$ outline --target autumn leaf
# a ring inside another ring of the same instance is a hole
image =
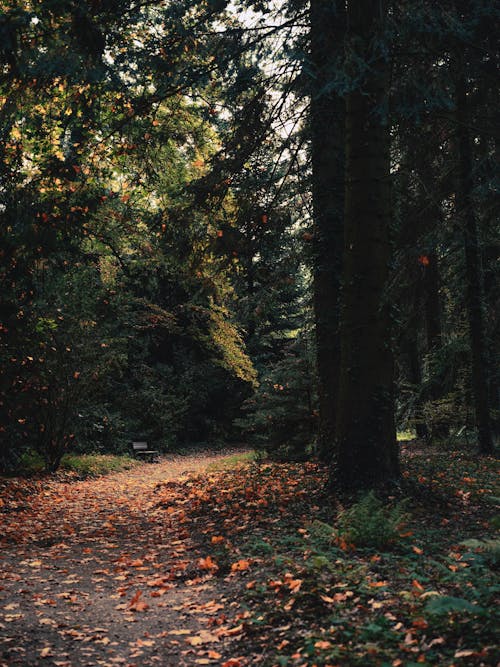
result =
[[[415,591],[419,592],[423,592],[425,590],[418,580],[414,579],[412,582],[412,587]]]
[[[202,570],[215,571],[219,569],[217,563],[213,560],[211,556],[207,556],[206,558],[200,558],[198,561],[198,565]]]
[[[216,651],[212,650],[209,650],[207,654],[209,659],[214,660],[216,660],[221,658],[222,657],[221,654]]]
[[[141,600],[140,601],[141,594],[142,596],[142,591],[137,591],[133,597],[130,601],[128,606],[129,610],[133,611],[140,612],[146,611],[149,607],[149,605]]]
[[[250,561],[246,560],[239,560],[231,565],[231,570],[232,572],[243,571],[248,570],[251,564]]]

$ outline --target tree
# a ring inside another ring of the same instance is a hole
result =
[[[466,75],[464,71],[465,65],[462,61],[456,81],[457,145],[458,159],[457,200],[458,214],[462,218],[464,242],[465,261],[466,295],[471,355],[472,384],[479,449],[482,454],[491,454],[493,450],[493,443],[490,416],[490,400],[488,347],[486,339],[484,307],[484,283],[479,233],[473,199],[473,158],[468,127],[469,122]]]
[[[348,5],[347,60],[351,84],[346,103],[346,185],[344,262],[341,325],[340,397],[338,419],[337,448],[333,471],[340,484],[349,488],[374,486],[388,482],[398,476],[398,457],[394,422],[393,365],[389,310],[386,293],[389,273],[390,251],[389,229],[391,220],[389,158],[389,122],[387,113],[388,69],[385,29],[386,3],[364,0],[352,0]]]
[[[329,462],[334,452],[337,413],[340,360],[340,337],[339,330],[340,308],[340,294],[344,217],[344,139],[345,108],[344,100],[335,85],[335,70],[341,64],[345,29],[345,13],[342,2],[332,2],[325,0],[310,0],[310,65],[311,87],[310,117],[312,182],[311,189],[314,223],[313,280],[319,408],[318,449],[320,457]]]

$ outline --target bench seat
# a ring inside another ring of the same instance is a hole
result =
[[[135,458],[142,457],[152,462],[158,459],[160,452],[157,450],[152,450],[148,448],[148,443],[145,441],[132,441],[132,453]]]

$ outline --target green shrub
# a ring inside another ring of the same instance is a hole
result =
[[[459,544],[469,549],[472,553],[470,554],[474,560],[478,560],[477,556],[487,564],[496,567],[500,562],[500,539],[490,538],[492,539],[469,539],[463,541]]]
[[[388,507],[376,496],[374,492],[370,491],[349,508],[340,512],[338,519],[338,536],[356,547],[381,548],[389,546],[398,539],[400,526],[405,522],[407,515],[404,510],[405,503],[401,502],[392,507]]]

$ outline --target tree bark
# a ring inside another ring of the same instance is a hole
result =
[[[440,288],[439,267],[436,253],[434,250],[428,254],[428,264],[425,268],[423,281],[424,297],[425,319],[428,351],[440,346],[442,336]]]
[[[313,282],[319,415],[318,440],[318,454],[323,460],[328,461],[333,456],[338,392],[340,353],[339,320],[339,298],[343,243],[344,193],[344,144],[345,102],[333,88],[334,66],[342,51],[345,32],[345,8],[343,2],[333,0],[310,0],[310,41],[312,72],[311,111],[311,139],[312,191],[314,226],[314,259]]]
[[[484,308],[484,287],[479,234],[473,199],[473,158],[468,126],[467,87],[463,67],[459,67],[456,84],[457,137],[458,159],[458,184],[456,198],[459,213],[462,217],[464,240],[466,292],[466,298],[471,354],[472,385],[479,450],[483,454],[490,454],[494,451],[490,417],[489,378],[488,348],[486,340]]]
[[[353,89],[348,95],[346,109],[346,180],[344,270],[341,325],[341,367],[336,459],[332,474],[345,489],[371,488],[388,483],[400,474],[395,430],[393,384],[394,368],[391,339],[389,305],[386,300],[390,255],[389,233],[391,212],[390,191],[389,129],[386,108],[388,81],[388,63],[384,47],[385,1],[351,0],[348,4],[348,51]]]

